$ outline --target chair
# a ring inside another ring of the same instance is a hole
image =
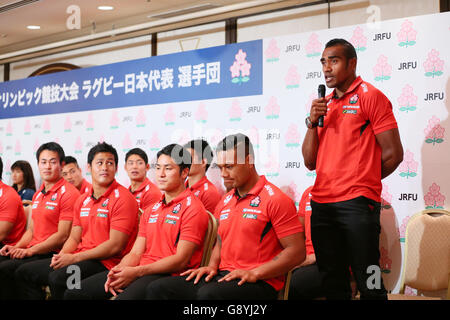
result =
[[[284,287],[278,292],[278,296],[277,299],[280,300],[288,300],[290,284],[292,274],[292,270],[291,270],[286,274],[286,278]]]
[[[207,212],[209,216],[208,226],[204,242],[203,253],[201,264],[201,266],[207,266],[209,262],[211,255],[217,236],[218,222],[217,220],[211,212],[207,211]]]
[[[428,209],[414,215],[408,222],[405,236],[404,259],[400,289],[398,294],[388,294],[388,299],[393,300],[414,299],[412,300],[425,299],[445,299],[443,292],[446,290],[446,299],[450,300],[450,287],[449,283],[450,263],[450,212],[446,210],[434,209]],[[405,286],[413,288],[417,290],[419,296],[409,296],[405,295]]]

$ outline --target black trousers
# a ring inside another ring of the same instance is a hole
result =
[[[16,281],[18,275],[22,272],[21,267],[33,262],[47,259],[55,253],[51,253],[38,255],[21,259],[10,259],[9,255],[8,257],[0,256],[0,300],[16,299],[20,299],[22,296],[22,290],[18,285]],[[45,293],[41,290],[41,294],[45,297]]]
[[[273,300],[277,298],[277,291],[270,285],[264,281],[258,281],[254,283],[245,283],[238,287],[237,283],[241,280],[232,280],[228,282],[216,282],[222,277],[229,273],[229,271],[220,271],[217,275],[208,282],[204,282],[204,276],[195,286],[192,280],[187,282],[185,277],[177,276],[160,279],[153,282],[147,287],[146,294],[146,299],[151,300],[242,300]]]
[[[319,272],[318,264],[314,263],[309,265],[300,267],[292,271],[291,281],[290,282],[288,300],[309,300],[324,296],[322,285],[323,274]]]
[[[112,297],[112,293],[105,292],[104,287],[109,271],[105,271],[87,278],[82,281],[80,290],[66,290],[64,297],[65,300],[104,300]],[[148,275],[138,278],[134,281],[121,293],[117,295],[116,300],[141,300],[145,299],[146,287],[152,282],[158,279],[169,277],[171,276],[167,274],[158,274],[154,275]]]
[[[371,280],[372,273],[367,271],[369,266],[379,267],[379,261],[380,255],[379,250],[380,218],[380,204],[370,199],[361,196],[347,201],[332,203],[319,203],[311,201],[312,212],[311,219],[311,235],[319,270],[324,273],[323,283],[326,299],[351,299],[349,266],[350,266],[357,284],[361,299],[387,299],[387,293],[384,287],[380,272],[378,281],[379,285],[373,286]]]

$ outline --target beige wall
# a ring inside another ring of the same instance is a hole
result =
[[[204,48],[221,45],[225,45],[225,22],[218,22],[205,25],[164,32],[158,33],[158,50],[157,54],[160,55]]]
[[[151,36],[140,37],[103,44],[87,48],[84,48],[57,54],[33,59],[14,63],[11,63],[10,72],[10,80],[26,78],[33,72],[43,66],[54,63],[68,63],[84,67],[107,64],[148,57],[151,56]]]
[[[253,40],[257,39],[310,31],[324,29],[328,28],[328,8],[327,3],[308,7],[288,10],[240,19],[238,21],[238,42]],[[430,14],[439,12],[439,0],[347,0],[331,4],[330,28],[364,23],[373,21],[373,19],[379,17],[380,21],[412,16]]]
[[[147,57],[151,55],[151,35],[104,44],[96,46],[10,64],[10,80],[25,78],[42,66],[53,63],[69,63],[85,67],[105,64]],[[238,19],[238,42],[246,41],[328,28],[328,11],[326,3],[313,6],[283,11]],[[380,21],[411,16],[435,13],[439,13],[439,0],[346,0],[331,4],[331,12],[330,23],[332,28],[349,25],[371,22],[375,18],[379,17]],[[158,55],[166,54],[221,45],[225,44],[225,22],[219,22],[199,26],[164,32],[158,34]],[[3,81],[3,66],[0,66],[0,81]],[[368,13],[368,7],[372,10]]]

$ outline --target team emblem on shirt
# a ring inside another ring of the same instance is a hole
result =
[[[198,190],[193,194],[198,197],[200,193],[200,190]]]
[[[349,103],[352,104],[356,104],[358,100],[359,97],[358,94],[353,95],[351,98],[350,96]]]
[[[179,203],[173,208],[172,213],[178,213],[181,209],[181,203]]]
[[[58,194],[56,193],[51,197],[51,201],[55,201],[57,198]]]
[[[107,207],[108,203],[109,203],[109,199],[107,199],[102,203],[102,207]]]
[[[250,206],[254,207],[258,207],[261,201],[260,197],[258,196],[257,196],[250,202]]]

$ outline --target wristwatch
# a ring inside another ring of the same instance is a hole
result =
[[[318,125],[318,123],[315,123],[311,122],[311,121],[310,117],[306,117],[305,122],[305,123],[307,127],[307,128],[311,129],[317,127]]]

